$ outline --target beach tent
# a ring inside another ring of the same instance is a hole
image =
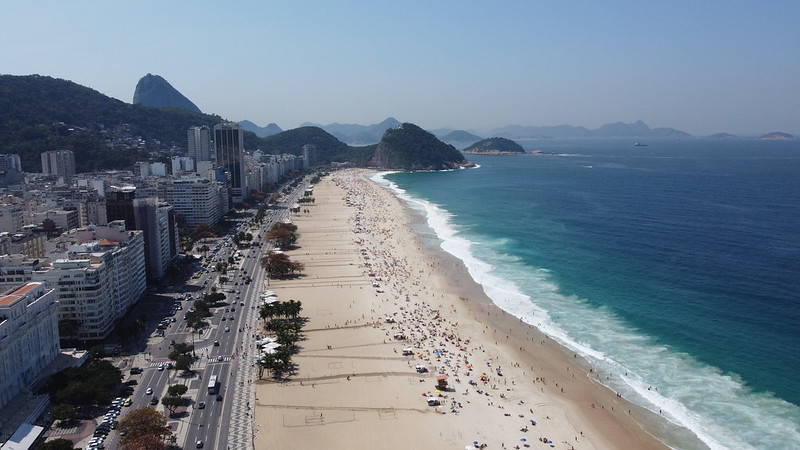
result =
[[[448,376],[446,375],[438,375],[437,377],[436,375],[437,388],[443,390],[448,387],[447,386],[447,382]]]

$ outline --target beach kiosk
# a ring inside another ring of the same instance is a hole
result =
[[[437,375],[436,378],[436,388],[443,391],[447,389],[448,383],[447,381],[448,377],[447,375]]]

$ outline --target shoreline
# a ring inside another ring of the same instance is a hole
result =
[[[300,352],[294,357],[299,371],[289,382],[256,381],[256,448],[336,448],[466,447],[477,441],[494,448],[537,447],[560,448],[669,448],[644,430],[640,423],[658,418],[649,411],[632,404],[593,379],[586,362],[538,330],[496,307],[458,259],[441,249],[429,247],[416,229],[425,220],[394,194],[365,177],[365,170],[333,173],[315,187],[315,202],[308,213],[292,216],[300,232],[299,248],[289,252],[290,257],[306,264],[306,274],[298,279],[273,281],[270,287],[283,300],[294,299],[303,302],[303,315],[308,317]],[[436,392],[435,375],[447,375],[450,391]],[[438,408],[426,404],[427,393],[443,404]],[[429,373],[416,373],[417,364],[427,365]],[[413,356],[402,356],[403,350],[411,347]],[[392,338],[401,333],[406,340]]]

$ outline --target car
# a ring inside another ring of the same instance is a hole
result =
[[[199,402],[197,406],[198,409],[204,409],[206,405],[205,402]]]
[[[144,371],[140,368],[136,367],[132,367],[130,370],[130,374],[140,374]]]
[[[127,380],[124,384],[127,386],[137,385],[138,383],[138,381],[134,379],[129,379],[131,380]],[[121,399],[120,402],[121,404]]]
[[[230,310],[231,312],[235,312],[235,307],[231,307]]]
[[[229,332],[230,331],[230,327],[228,327],[226,326],[224,330],[225,332]]]
[[[176,322],[176,320],[173,316],[170,320],[172,322]]]
[[[146,395],[152,395],[153,393],[153,389],[149,387],[146,390]]]
[[[157,367],[158,372],[159,371],[163,371],[165,367],[163,363],[161,364]]]
[[[222,321],[226,321],[226,317],[223,316],[221,320]]]
[[[219,346],[220,344],[218,340],[215,340],[213,345],[215,346]]]
[[[246,304],[244,302],[240,302],[240,306],[244,306]]]
[[[151,406],[152,405],[156,405],[158,402],[158,398],[156,397],[152,397],[150,401]]]
[[[203,448],[203,447],[204,444],[202,440],[197,440],[196,443],[196,448]]]
[[[217,357],[217,361],[224,361],[224,357],[220,355],[220,356]]]
[[[216,397],[217,402],[218,401],[222,401],[223,400],[223,396],[220,394],[219,393]]]

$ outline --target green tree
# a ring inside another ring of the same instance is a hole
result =
[[[166,396],[161,399],[161,403],[170,411],[170,415],[174,415],[177,409],[178,408],[184,405],[185,401],[183,397]]]
[[[55,405],[51,411],[51,417],[55,420],[59,421],[65,424],[70,423],[74,420],[77,412],[75,407],[69,404],[64,403]]]
[[[176,384],[174,385],[170,385],[168,388],[168,395],[175,397],[177,397],[181,396],[187,392],[189,388],[185,385],[181,384]]]
[[[74,450],[74,446],[73,442],[67,439],[62,438],[58,438],[43,443],[36,447],[39,450]]]

